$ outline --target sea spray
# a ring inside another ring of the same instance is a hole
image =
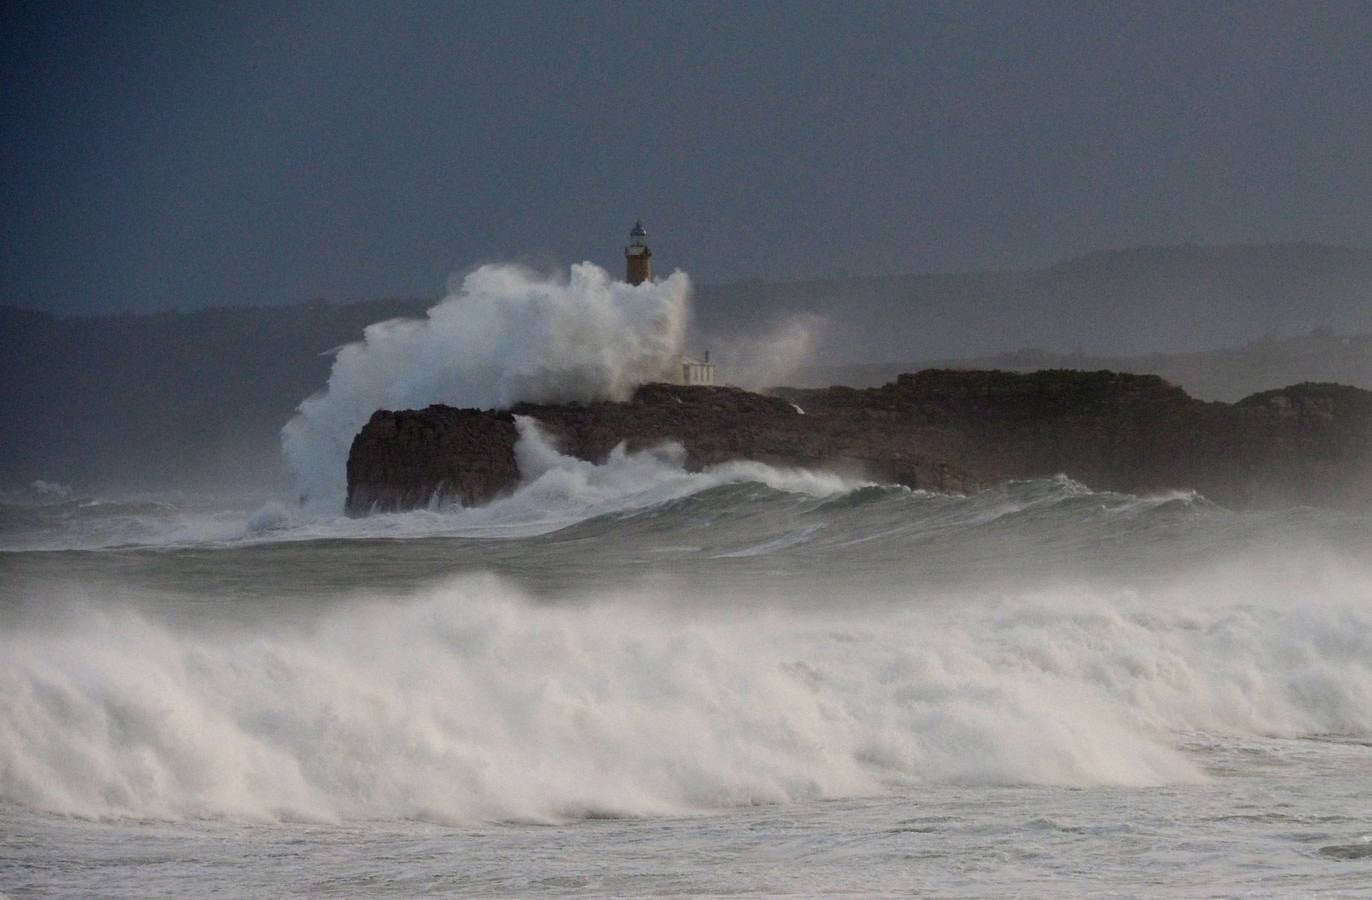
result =
[[[1203,780],[1207,775],[1178,744],[1197,732],[1244,737],[1372,734],[1372,642],[1364,568],[1332,562],[1295,603],[1286,584],[1255,567],[1192,573],[1185,581],[1144,590],[1062,586],[1002,595],[954,594],[897,604],[866,602],[856,584],[840,599],[820,579],[796,596],[760,599],[764,585],[740,583],[706,604],[669,578],[543,602],[507,579],[460,575],[407,595],[377,590],[329,605],[310,618],[174,626],[112,601],[0,633],[0,800],[46,811],[87,816],[343,820],[416,818],[443,821],[665,814],[915,789],[922,784],[1152,785]]]
[[[764,330],[749,334],[710,335],[705,342],[711,350],[713,358],[730,383],[752,390],[764,390],[787,384],[798,369],[813,361],[813,354],[828,327],[828,319],[813,313],[802,313],[781,318],[769,324]]]
[[[598,399],[626,399],[638,384],[663,377],[680,352],[689,319],[690,279],[682,272],[637,287],[616,281],[600,267],[584,263],[572,266],[567,280],[540,276],[516,265],[485,265],[471,273],[421,320],[395,320],[369,325],[362,340],[339,350],[325,390],[305,400],[283,431],[283,452],[303,496],[320,509],[339,509],[343,495],[346,457],[353,437],[377,408],[420,408],[434,403],[483,408],[506,406],[522,400],[549,402]]]

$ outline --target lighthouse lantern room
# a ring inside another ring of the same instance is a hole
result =
[[[642,222],[638,220],[629,234],[630,242],[625,248],[626,266],[626,281],[633,286],[652,279],[651,260],[652,253],[646,242],[647,233]]]

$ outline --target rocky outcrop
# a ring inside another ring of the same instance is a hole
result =
[[[467,505],[482,505],[516,484],[520,477],[513,450],[517,435],[513,416],[507,412],[486,412],[435,405],[420,411],[377,411],[352,442],[347,465],[347,510],[353,514],[377,510],[391,511],[420,508],[444,498],[454,498]]]
[[[1372,500],[1372,393],[1337,385],[1305,384],[1255,395],[1235,404],[1201,402],[1156,376],[1058,370],[1029,373],[927,370],[875,389],[777,390],[766,396],[727,387],[642,386],[627,403],[520,404],[508,411],[475,411],[433,406],[421,411],[377,412],[355,439],[348,463],[349,513],[415,508],[445,497],[468,505],[486,502],[518,484],[514,415],[533,416],[565,453],[598,462],[621,442],[633,450],[673,440],[683,445],[691,469],[737,458],[829,470],[936,491],[969,492],[1000,480],[1066,473],[1096,488],[1140,493],[1167,489],[1195,489],[1218,502],[1232,506],[1357,505]]]

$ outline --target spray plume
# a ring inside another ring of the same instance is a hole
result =
[[[721,368],[728,373],[730,383],[752,390],[762,391],[784,384],[805,364],[812,359],[815,347],[821,340],[828,326],[827,318],[804,312],[771,323],[766,331],[754,334],[713,336],[708,342]]]
[[[361,342],[345,346],[337,355],[325,390],[305,400],[283,430],[283,453],[302,493],[314,505],[338,507],[342,502],[346,459],[353,437],[376,409],[420,408],[437,402],[464,407],[504,407],[520,401],[554,402],[600,399],[626,399],[637,385],[662,377],[680,352],[689,319],[690,281],[679,270],[664,280],[635,286],[614,280],[605,270],[588,262],[572,266],[567,281],[540,276],[516,265],[485,265],[472,272],[421,320],[395,320],[369,325]]]

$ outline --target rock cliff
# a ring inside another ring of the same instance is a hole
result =
[[[519,404],[509,411],[477,411],[435,406],[419,411],[377,411],[353,442],[348,463],[348,511],[352,514],[415,508],[438,498],[478,505],[514,488],[519,479],[514,416],[533,416],[566,454],[599,461],[621,442],[633,450],[669,441],[682,443],[691,469],[736,458],[829,470],[936,491],[969,492],[998,481],[1065,473],[1095,488],[1137,493],[1169,489],[1194,489],[1221,504],[1243,507],[1300,504],[1350,506],[1372,502],[1372,392],[1331,384],[1305,384],[1258,394],[1234,404],[1201,402],[1156,376],[1055,370],[1032,373],[927,370],[878,388],[778,389],[767,396],[727,387],[642,386],[626,403]]]

